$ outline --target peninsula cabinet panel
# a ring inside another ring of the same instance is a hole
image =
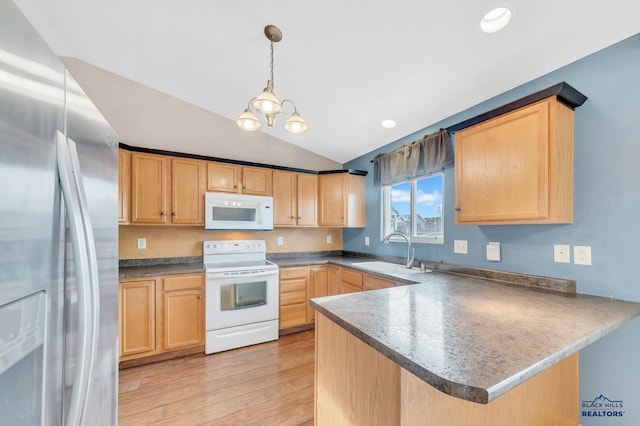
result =
[[[121,358],[134,355],[140,356],[156,352],[155,330],[156,330],[155,280],[143,280],[123,283],[119,287],[119,339],[120,347],[119,354]]]
[[[214,162],[207,162],[207,191],[220,192],[241,193],[255,195],[271,196],[273,192],[272,185],[272,170],[267,168],[243,166],[233,164]]]
[[[172,158],[171,165],[171,223],[177,224],[196,225],[204,225],[204,186],[205,170],[203,161],[181,158]]]
[[[284,227],[291,226],[317,226],[317,175],[276,170],[273,170],[273,177],[274,219],[274,226]]]
[[[319,216],[318,220],[320,226],[346,227],[366,227],[365,188],[365,177],[346,173],[333,173],[319,175],[318,191],[319,205]]]
[[[168,221],[167,209],[168,205],[169,171],[169,157],[151,154],[131,152],[131,223],[164,224]]]
[[[343,294],[362,291],[363,289],[363,274],[346,268],[341,268],[339,274],[339,283],[338,288],[339,294]]]
[[[119,148],[119,192],[118,196],[119,218],[119,224],[128,224],[129,222],[130,194],[131,190],[131,161],[130,152]]]
[[[573,111],[551,97],[457,132],[455,136],[456,157],[455,170],[456,224],[524,224],[573,223]]]

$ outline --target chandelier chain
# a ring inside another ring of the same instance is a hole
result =
[[[273,40],[270,40],[270,79],[271,89],[273,92],[274,82],[274,75],[273,71],[274,63],[274,55]]]

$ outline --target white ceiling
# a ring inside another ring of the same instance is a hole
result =
[[[636,0],[422,0],[350,0],[301,1],[297,0],[196,0],[178,1],[156,0],[14,0],[57,55],[80,59],[235,121],[251,99],[261,91],[269,78],[269,43],[262,32],[265,25],[275,24],[283,31],[283,40],[275,45],[275,95],[293,100],[311,129],[303,135],[290,135],[281,128],[282,117],[271,130],[264,126],[261,131],[342,163],[406,136],[487,99],[640,32],[640,1]],[[504,31],[490,35],[479,32],[479,19],[494,5],[508,5],[513,11],[513,20]],[[382,129],[379,121],[389,118],[398,121],[394,129]]]

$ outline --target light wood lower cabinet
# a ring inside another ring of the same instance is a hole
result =
[[[119,315],[120,331],[119,335],[120,347],[120,358],[127,357],[132,358],[139,354],[155,352],[156,348],[156,330],[155,280],[142,280],[121,283],[119,289]]]
[[[309,303],[310,299],[314,298],[392,287],[396,285],[393,280],[387,279],[353,270],[348,268],[331,265],[313,265],[309,266],[284,267],[280,269],[280,296],[279,329],[283,330],[308,325],[314,323],[316,318],[316,312]]]
[[[300,267],[294,267],[280,268],[280,297],[279,320],[279,329],[281,330],[308,324],[307,306],[309,297],[308,294],[308,269],[305,265]]]
[[[120,361],[124,361],[186,348],[204,345],[204,274],[182,274],[176,275],[124,279],[120,282],[119,293],[120,357]]]

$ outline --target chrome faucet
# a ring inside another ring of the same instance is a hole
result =
[[[407,244],[407,255],[406,268],[411,269],[415,260],[415,249],[412,256],[411,245],[411,241],[409,236],[403,233],[399,232],[391,232],[383,238],[383,243],[387,245],[391,237],[396,236],[401,237],[406,240]]]

